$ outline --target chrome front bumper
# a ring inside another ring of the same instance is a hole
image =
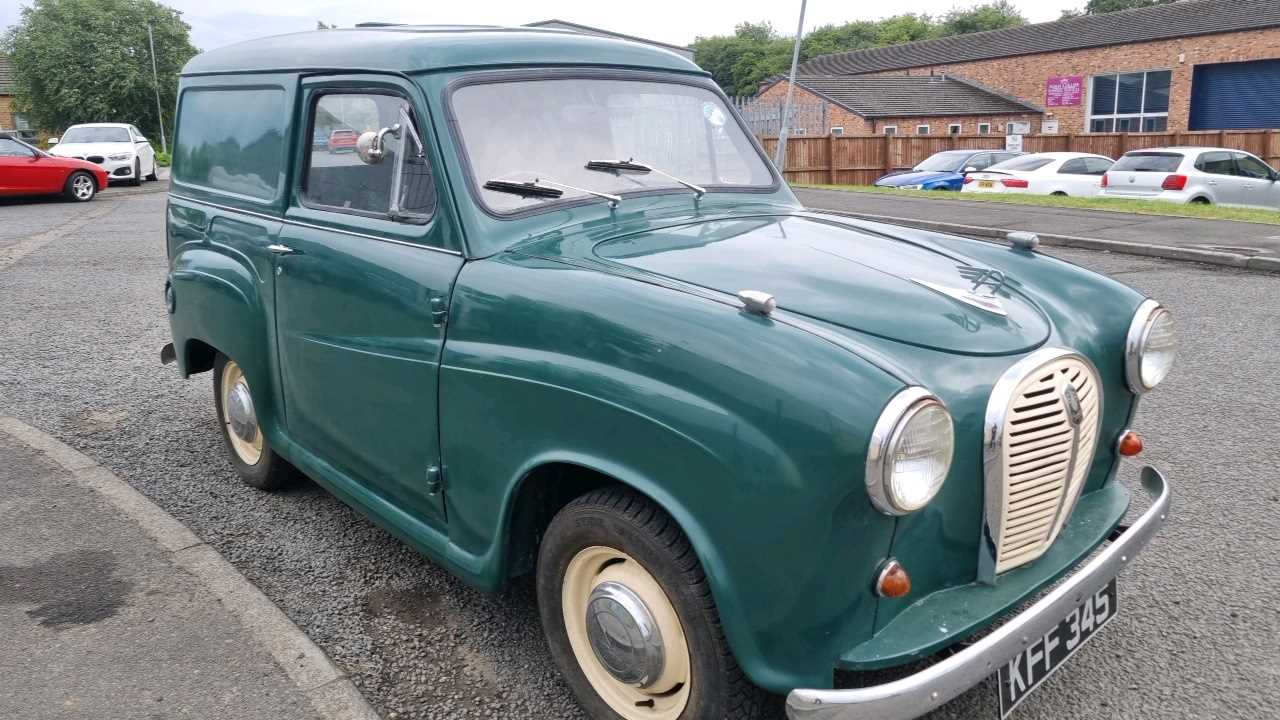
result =
[[[786,700],[787,716],[793,720],[905,720],[918,717],[953,699],[991,675],[1025,648],[1028,643],[1051,630],[1089,595],[1104,587],[1145,547],[1167,518],[1170,505],[1170,493],[1167,481],[1157,469],[1147,466],[1141,470],[1141,484],[1153,499],[1152,506],[1113,542],[1032,606],[969,647],[913,675],[882,685],[846,690],[797,689],[790,692]]]

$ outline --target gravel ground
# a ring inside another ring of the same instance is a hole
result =
[[[490,597],[471,590],[309,483],[275,496],[254,491],[237,482],[225,461],[213,415],[209,375],[183,381],[156,359],[169,334],[160,296],[164,278],[163,193],[100,200],[104,215],[76,228],[83,207],[60,203],[0,204],[0,246],[60,224],[71,228],[0,271],[0,411],[47,430],[108,466],[184,522],[248,576],[343,667],[387,718],[582,718],[551,664],[538,625],[532,583],[521,582],[504,594]],[[1280,388],[1273,362],[1280,338],[1280,279],[1273,276],[1097,253],[1054,252],[1082,264],[1118,276],[1174,308],[1180,324],[1183,354],[1169,385],[1145,400],[1138,424],[1148,437],[1148,458],[1168,470],[1175,489],[1175,517],[1151,547],[1120,580],[1120,616],[1017,711],[1018,718],[1199,718],[1276,716],[1280,681],[1280,610],[1272,603],[1280,591],[1280,484],[1273,470],[1280,462]],[[936,718],[993,716],[992,687],[978,688],[934,714]]]

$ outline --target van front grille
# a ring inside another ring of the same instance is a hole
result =
[[[995,550],[995,574],[1035,561],[1048,549],[1067,520],[1086,478],[1096,446],[1101,405],[1101,390],[1093,367],[1079,355],[1062,352],[1025,372],[1016,366],[1017,376],[998,384],[987,416],[1002,421],[997,432],[998,449],[989,444],[986,460],[987,492],[999,495],[987,498],[987,532]]]

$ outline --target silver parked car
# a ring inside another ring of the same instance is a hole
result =
[[[1219,204],[1280,209],[1280,173],[1252,154],[1237,150],[1208,147],[1170,147],[1131,151],[1120,158],[1103,176],[1101,196],[1162,200],[1183,203]]]

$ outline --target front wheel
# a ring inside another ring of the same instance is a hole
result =
[[[91,174],[85,171],[76,171],[69,176],[64,187],[63,195],[68,199],[77,202],[86,202],[93,199],[97,191],[96,181]]]
[[[617,488],[594,491],[570,503],[553,518],[540,547],[537,574],[537,593],[542,623],[554,660],[589,716],[619,720],[711,720],[760,718],[778,699],[752,684],[735,661],[723,633],[709,584],[686,537],[669,515],[648,500],[628,490]]]
[[[259,490],[276,490],[286,485],[296,476],[296,471],[270,447],[261,429],[249,385],[241,367],[233,360],[219,353],[215,361],[213,379],[216,411],[224,441],[233,467],[243,482]]]

